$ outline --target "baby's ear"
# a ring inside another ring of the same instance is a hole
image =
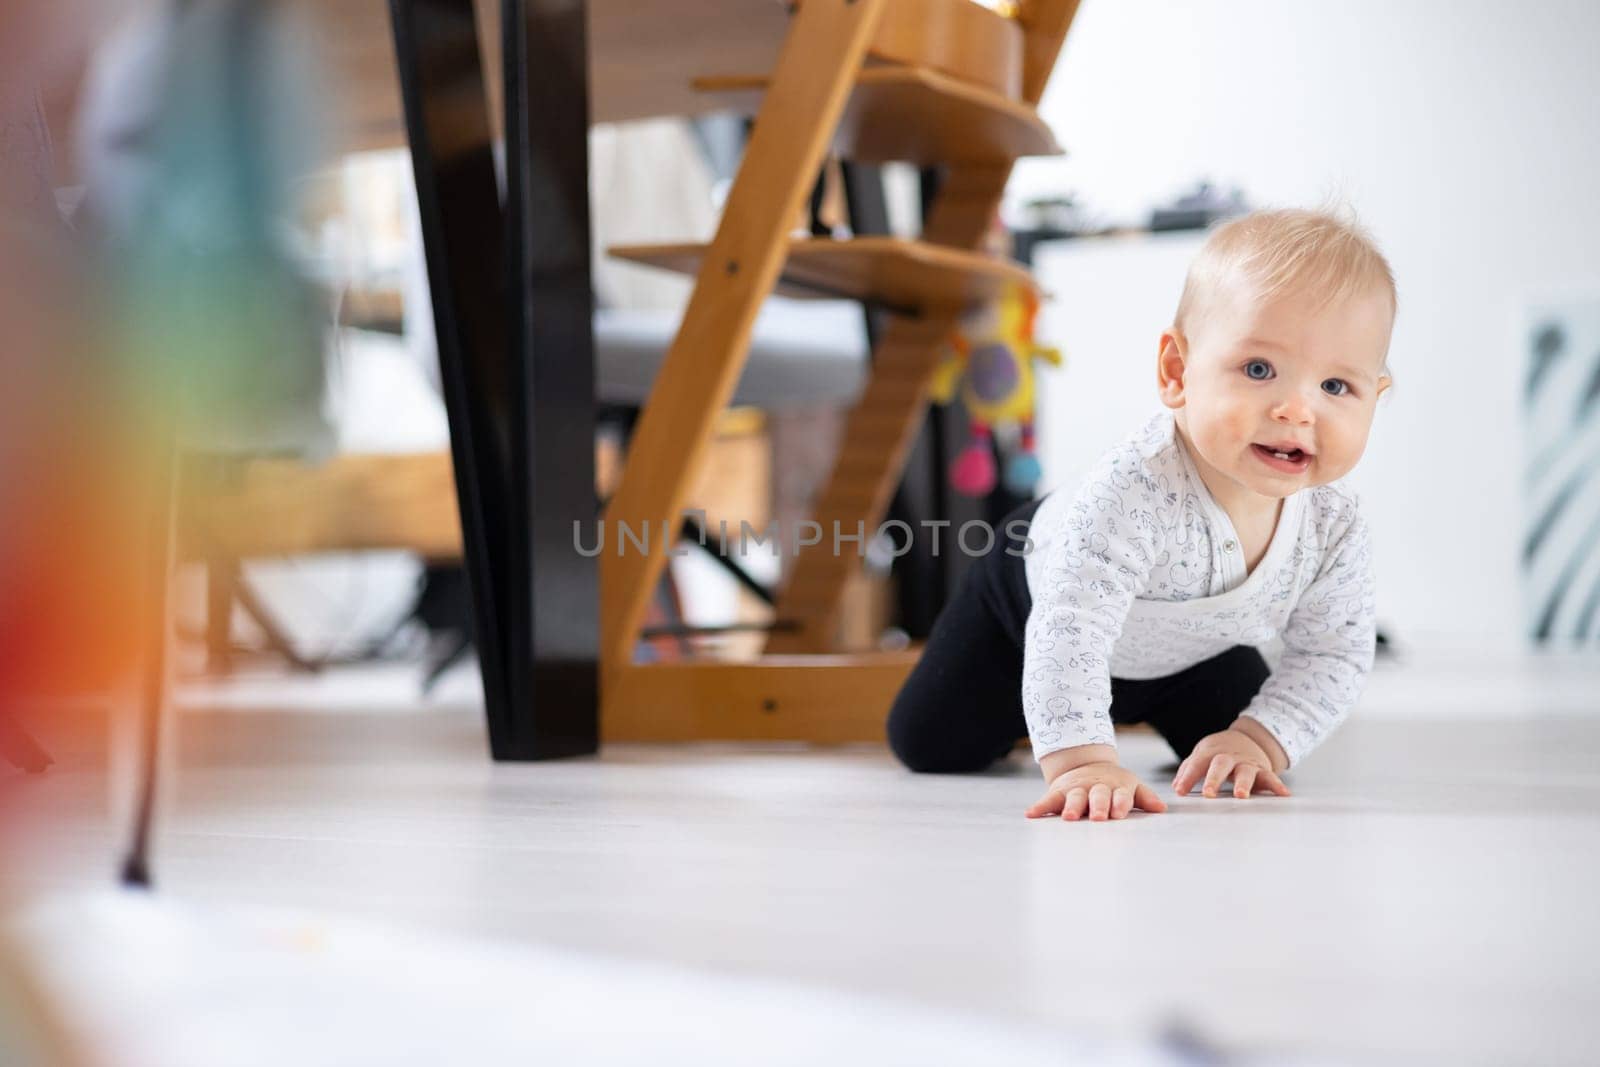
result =
[[[1381,397],[1383,393],[1391,387],[1393,383],[1391,377],[1387,375],[1381,375],[1378,380],[1377,396]]]
[[[1186,360],[1186,342],[1181,334],[1174,328],[1162,332],[1158,344],[1157,383],[1159,396],[1164,405],[1174,409],[1183,406],[1183,377]]]

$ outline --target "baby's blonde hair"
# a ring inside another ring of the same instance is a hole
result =
[[[1396,291],[1391,266],[1359,223],[1325,210],[1282,209],[1256,211],[1215,227],[1191,264],[1174,320],[1175,327],[1182,332],[1195,314],[1229,281],[1244,280],[1256,298],[1265,299],[1291,292],[1308,291],[1321,294],[1326,304],[1359,293],[1377,290],[1388,298],[1392,314],[1396,306]]]

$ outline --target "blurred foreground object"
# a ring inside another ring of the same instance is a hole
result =
[[[126,882],[148,884],[147,851],[154,811],[169,671],[167,592],[170,581],[177,477],[188,459],[327,452],[333,436],[323,416],[323,350],[316,294],[291,265],[284,238],[292,184],[316,156],[305,123],[315,91],[305,43],[272,5],[243,0],[163,6],[125,25],[96,55],[86,84],[81,152],[89,184],[83,211],[100,240],[106,312],[103,373],[116,384],[128,442],[118,461],[140,502],[121,539],[139,547],[143,592],[131,632],[144,648],[136,744],[134,838],[123,870]]]
[[[216,0],[203,4],[170,6],[129,23],[98,52],[88,76],[80,137],[89,186],[85,208],[104,233],[117,312],[114,343],[132,390],[154,427],[176,426],[182,448],[248,455],[266,452],[327,453],[333,438],[323,414],[324,368],[319,297],[290,261],[285,235],[293,183],[315,164],[317,137],[308,124],[315,92],[307,43],[272,5],[249,0]]]
[[[14,283],[6,262],[25,263],[28,244],[45,240],[58,231],[50,172],[50,144],[37,91],[14,73],[0,73],[0,286],[11,292]],[[0,700],[0,764],[10,764],[34,774],[46,768],[52,760],[15,719],[16,710],[10,700]],[[0,464],[0,503],[9,504],[2,513],[16,516],[16,507],[22,505],[20,486],[27,476],[14,450],[8,447]],[[31,348],[26,308],[0,305],[0,326],[15,324],[20,329],[23,352]],[[18,562],[0,532],[0,551],[9,565]],[[1,381],[13,387],[25,384],[8,373]],[[11,583],[0,574],[0,596],[7,592]],[[17,396],[15,388],[5,391]]]
[[[0,936],[0,1062],[9,1065],[46,1065],[50,1067],[76,1067],[87,1062],[77,1050],[78,1042],[58,1015],[58,1004],[41,988],[37,971],[27,953],[14,944],[10,936]]]
[[[84,324],[84,282],[55,203],[49,138],[36,84],[25,67],[0,68],[0,332],[6,348],[0,359],[0,760],[36,773],[50,764],[49,756],[30,736],[23,720],[44,717],[36,705],[45,697],[105,685],[127,659],[117,650],[114,610],[96,613],[95,602],[118,594],[116,551],[92,551],[91,531],[115,521],[115,494],[106,492],[104,434],[104,415],[102,383],[89,370],[90,333]]]
[[[20,925],[20,940],[40,962],[45,985],[82,1024],[91,1050],[129,1067],[223,1067],[319,1063],[414,1064],[556,1064],[673,1065],[873,1063],[1056,1065],[1062,1063],[1165,1067],[1216,1061],[1215,1050],[1144,1035],[1112,1040],[855,991],[844,992],[750,975],[728,975],[633,959],[428,934],[312,914],[197,908],[159,897],[108,893],[64,897],[29,912]],[[620,1009],[628,1025],[614,1025]]]

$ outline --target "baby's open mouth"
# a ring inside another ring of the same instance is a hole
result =
[[[1282,470],[1293,470],[1302,469],[1309,464],[1312,454],[1296,447],[1271,446],[1257,443],[1252,445],[1253,450],[1264,460],[1276,468]]]

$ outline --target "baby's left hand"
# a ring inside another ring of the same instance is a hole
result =
[[[1217,797],[1223,782],[1231,777],[1234,783],[1233,796],[1240,799],[1248,798],[1253,792],[1270,792],[1282,796],[1291,796],[1289,789],[1273,771],[1271,759],[1263,748],[1244,732],[1229,729],[1203,738],[1181,764],[1173,782],[1174,792],[1179,796],[1186,796],[1197,781],[1204,777],[1203,796],[1210,798]]]

